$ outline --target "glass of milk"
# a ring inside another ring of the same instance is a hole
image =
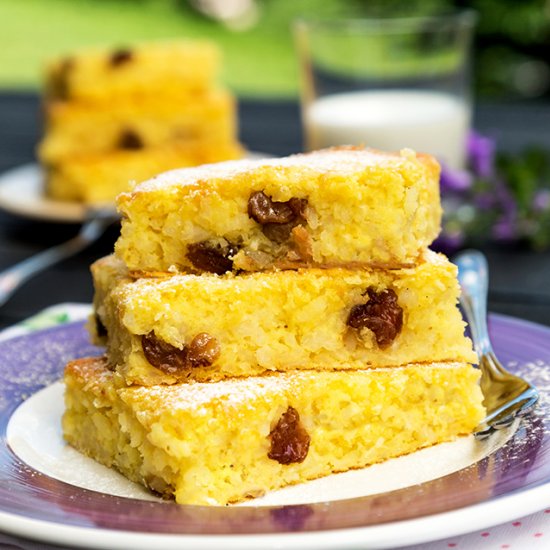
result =
[[[399,150],[405,147],[432,154],[449,167],[460,168],[464,165],[467,134],[470,126],[472,108],[471,91],[471,46],[476,17],[470,10],[441,16],[404,18],[301,20],[295,26],[296,45],[301,67],[302,89],[302,114],[307,149],[311,150],[334,145],[359,144],[386,150]]]

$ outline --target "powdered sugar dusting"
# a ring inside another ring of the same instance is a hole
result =
[[[407,162],[418,160],[423,163],[435,163],[431,158],[424,155],[416,155],[413,151],[405,150],[400,153],[387,153],[371,149],[356,147],[338,147],[309,153],[294,155],[282,158],[252,160],[248,159],[223,162],[195,167],[168,171],[135,187],[131,193],[126,193],[119,196],[119,204],[122,204],[133,196],[142,193],[186,187],[200,187],[212,181],[219,180],[227,180],[263,169],[282,169],[293,168],[318,174],[337,172],[341,174],[347,174],[359,171],[375,165],[397,167]]]
[[[301,389],[321,380],[327,384],[334,380],[338,380],[345,376],[345,380],[353,384],[353,380],[356,376],[358,383],[372,377],[402,376],[407,369],[444,369],[465,368],[465,363],[433,363],[420,366],[412,365],[364,370],[347,371],[344,375],[341,371],[310,371],[305,370],[282,373],[272,373],[261,376],[227,379],[219,383],[203,382],[193,382],[171,386],[136,387],[120,390],[120,394],[123,400],[139,404],[139,408],[155,411],[166,410],[192,410],[195,414],[200,408],[216,402],[222,404],[225,409],[233,409],[243,405],[252,405],[256,400],[268,397],[272,399],[282,395],[293,395]],[[97,366],[101,368],[99,361]]]
[[[19,337],[8,341],[0,349],[0,363],[3,367],[0,371],[0,410],[5,410],[30,396],[39,389],[48,385],[60,378],[64,366],[69,360],[87,355],[97,355],[100,351],[88,342],[88,336],[82,327],[82,322],[73,325],[42,331],[32,336],[33,340],[30,346],[28,336]]]
[[[542,430],[544,434],[550,434],[550,363],[540,359],[519,364],[516,362],[508,362],[508,368],[512,371],[535,385],[539,392],[539,400],[537,405],[531,416],[527,421],[531,426],[532,431],[535,432]],[[539,436],[542,434],[533,434]]]

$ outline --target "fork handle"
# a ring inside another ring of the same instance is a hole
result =
[[[98,219],[94,219],[84,224],[77,235],[69,240],[59,245],[52,247],[26,259],[8,268],[0,273],[0,306],[6,303],[16,290],[25,282],[36,274],[57,263],[79,252],[91,244],[101,236],[112,221]]]
[[[474,344],[479,357],[492,352],[488,331],[487,320],[488,267],[486,258],[481,252],[474,250],[466,250],[457,255],[452,259],[458,268],[458,277],[462,292],[461,303],[470,322],[470,328]]]

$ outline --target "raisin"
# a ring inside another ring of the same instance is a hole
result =
[[[265,236],[271,241],[277,244],[281,244],[289,240],[292,233],[292,231],[296,224],[294,222],[290,222],[285,224],[268,223],[262,226],[262,231]]]
[[[175,374],[179,371],[199,367],[210,366],[218,357],[220,353],[220,347],[218,341],[213,337],[207,333],[200,333],[194,337],[190,344],[182,349],[180,349],[166,342],[159,340],[153,332],[142,336],[142,347],[145,357],[150,364],[167,374]]]
[[[97,313],[94,314],[94,318],[96,329],[96,333],[99,338],[103,338],[107,336],[108,332],[105,326]]]
[[[270,432],[269,437],[271,441],[271,446],[268,455],[269,458],[275,460],[281,464],[300,463],[305,459],[308,453],[310,441],[310,436],[301,424],[298,412],[290,405],[286,412],[282,415],[274,429]]]
[[[188,347],[187,356],[187,361],[191,367],[201,367],[210,366],[218,357],[220,353],[220,347],[218,341],[213,337],[207,333],[199,333],[191,342]]]
[[[74,60],[68,56],[61,63],[57,72],[53,77],[51,81],[51,93],[54,98],[63,100],[68,98],[69,94],[69,87],[68,80],[70,72],[73,70],[74,64]]]
[[[144,144],[138,133],[130,129],[126,129],[128,130],[123,130],[119,138],[118,144],[118,148],[122,149],[131,150],[136,150],[144,148]]]
[[[248,203],[248,216],[261,225],[270,223],[277,224],[285,224],[292,221],[296,218],[296,213],[290,205],[290,201],[284,202],[278,202],[274,201],[262,191],[253,193],[249,198]]]
[[[347,325],[355,329],[368,328],[374,333],[378,346],[382,348],[389,346],[401,331],[403,323],[403,311],[397,302],[397,296],[394,290],[390,289],[386,289],[380,292],[371,287],[368,290],[369,301],[364,304],[359,304],[352,307],[347,320]]]
[[[75,63],[74,59],[70,57],[67,57],[62,60],[60,68],[60,73],[66,76],[71,72],[75,65]]]
[[[301,218],[305,220],[305,214],[306,208],[308,204],[308,199],[291,198],[288,202],[289,207],[291,208],[297,218]]]
[[[232,258],[238,251],[237,247],[230,245],[223,247],[219,245],[215,245],[207,241],[204,241],[188,245],[186,256],[195,268],[199,270],[218,274],[220,275],[232,270],[233,264]]]
[[[188,367],[187,352],[187,348],[180,349],[168,343],[158,339],[154,333],[155,332],[151,332],[141,337],[142,348],[147,361],[156,368],[167,374],[173,374]]]
[[[267,238],[278,244],[282,244],[290,239],[293,228],[305,222],[305,211],[308,203],[307,199],[292,198],[288,201],[284,202],[278,202],[274,201],[263,192],[255,192],[250,197],[248,203],[248,215],[258,223],[262,225],[262,231]]]
[[[111,55],[109,60],[112,67],[117,67],[126,63],[132,60],[133,54],[131,50],[126,48],[122,48],[124,49],[119,49],[114,51]]]

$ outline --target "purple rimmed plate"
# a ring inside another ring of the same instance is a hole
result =
[[[60,378],[65,361],[102,352],[90,345],[82,323],[62,326],[0,343],[0,531],[72,547],[83,546],[98,548],[240,548],[387,548],[417,543],[476,530],[542,509],[550,504],[550,329],[508,317],[491,316],[491,332],[497,355],[513,370],[535,383],[541,392],[541,402],[536,412],[525,421],[498,450],[467,468],[421,484],[369,496],[296,505],[229,507],[180,506],[173,503],[133,499],[81,488],[45,475],[20,460],[7,443],[6,429],[11,416],[24,400]]]

